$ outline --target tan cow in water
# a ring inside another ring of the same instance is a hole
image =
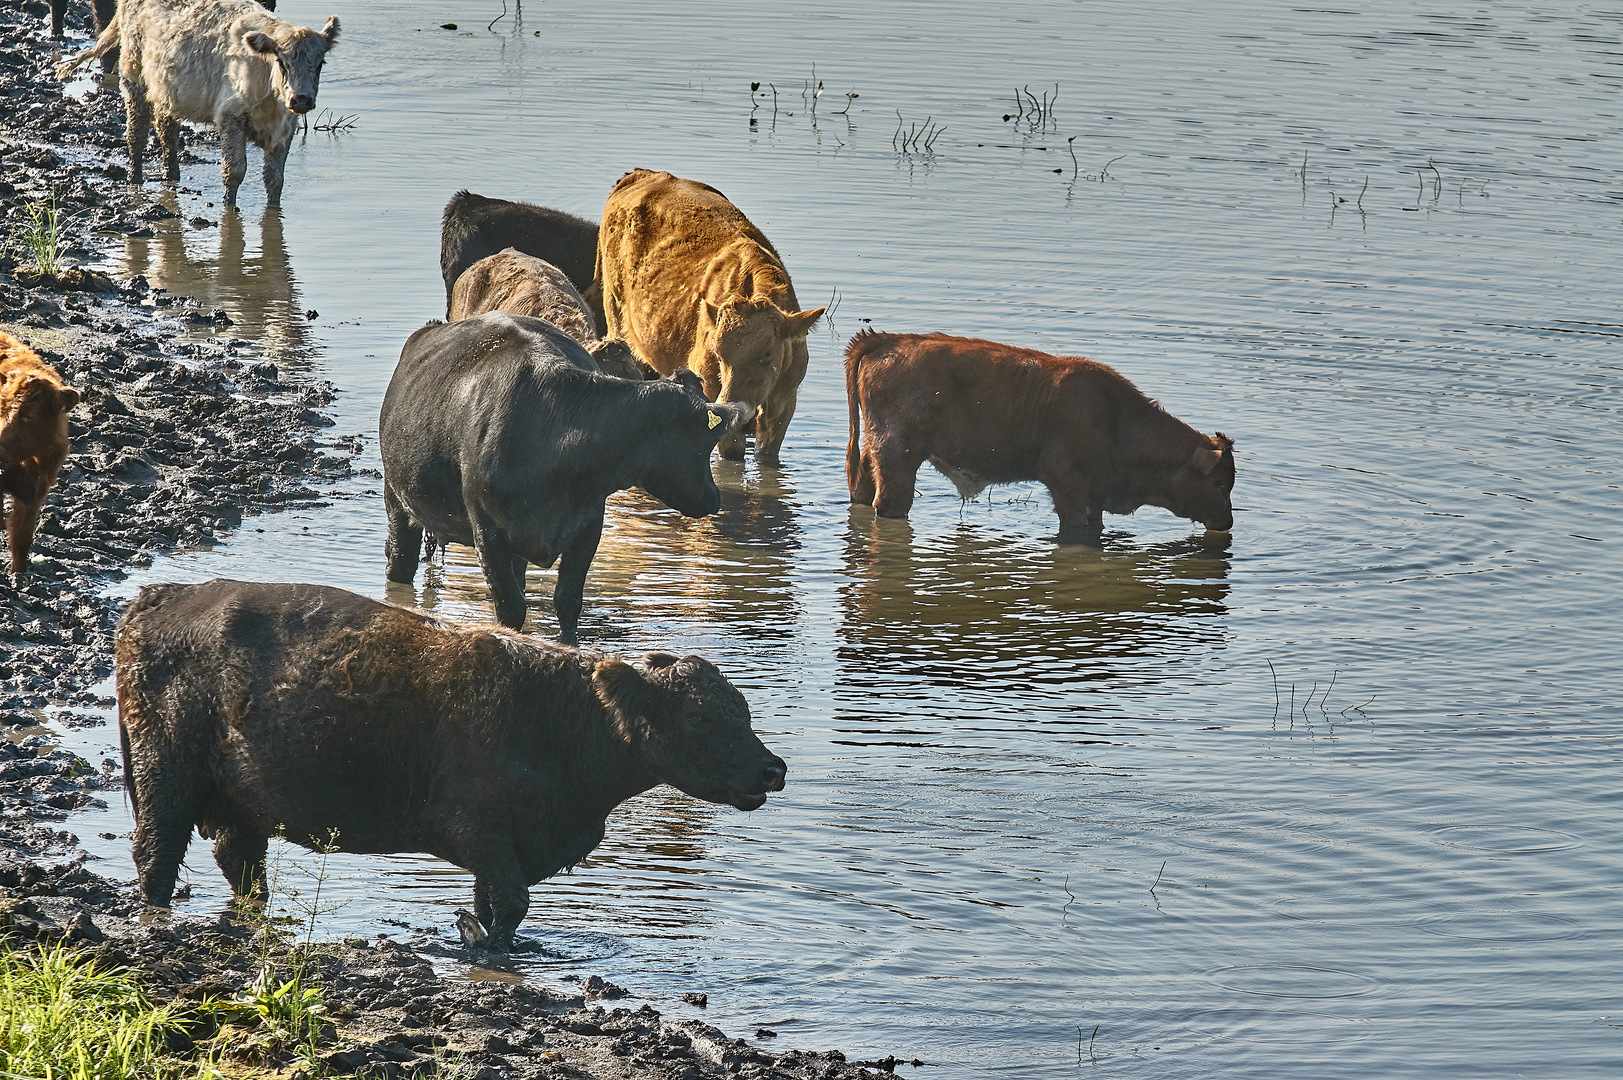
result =
[[[586,348],[606,374],[639,380],[653,375],[651,370],[639,365],[627,343],[619,339],[599,339],[597,324],[588,303],[559,267],[511,247],[474,263],[457,277],[450,296],[448,320],[453,322],[494,311],[543,319],[552,323]]]
[[[66,80],[80,65],[119,49],[120,80],[125,102],[131,184],[141,184],[148,131],[155,125],[163,149],[167,180],[178,182],[181,121],[215,124],[220,134],[225,206],[233,207],[247,168],[246,147],[250,140],[264,150],[263,174],[268,206],[279,206],[286,160],[299,116],[314,108],[324,59],[339,37],[339,19],[331,15],[321,31],[286,23],[252,0],[120,0],[116,14],[93,47],[57,67],[57,78]]]
[[[664,375],[684,366],[699,375],[710,400],[745,403],[755,409],[755,453],[762,462],[776,462],[809,363],[805,336],[825,309],[800,310],[788,273],[772,244],[724,195],[712,187],[663,172],[636,169],[621,178],[607,200],[599,234],[596,279],[602,287],[607,336],[625,339],[640,358]],[[743,458],[746,434],[741,430],[718,444],[723,458]]]

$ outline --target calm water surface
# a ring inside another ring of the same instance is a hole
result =
[[[775,240],[805,301],[839,305],[811,338],[812,366],[779,471],[718,463],[726,504],[714,519],[684,521],[637,492],[618,495],[588,589],[582,639],[613,651],[701,651],[744,687],[764,740],[790,762],[789,789],[750,816],[659,789],[625,806],[585,867],[534,889],[526,972],[544,982],[595,970],[682,1016],[681,990],[709,991],[708,1018],[735,1033],[774,1027],[773,1044],[924,1058],[929,1076],[1623,1076],[1623,722],[1617,702],[1623,286],[1623,14],[1614,5],[1361,3],[1343,11],[1238,2],[1176,16],[1127,4],[858,4],[816,0],[790,6],[694,4],[679,18],[617,3],[532,5],[485,30],[496,4],[348,4],[320,103],[359,118],[352,132],[311,134],[293,151],[284,218],[265,217],[251,181],[240,218],[126,242],[116,266],[227,309],[270,358],[338,384],[337,434],[365,437],[358,467],[376,467],[376,409],[404,337],[444,308],[437,263],[439,209],[458,187],[596,215],[619,174],[645,165],[716,183]],[[1035,485],[996,489],[967,505],[930,469],[908,524],[846,506],[841,348],[868,321],[890,331],[946,330],[1106,360],[1194,426],[1235,436],[1240,470],[1233,540],[1216,543],[1160,510],[1111,519],[1103,551],[1056,547],[1048,496]],[[217,549],[168,559],[118,587],[219,576],[324,582],[485,622],[489,598],[469,551],[454,549],[411,588],[384,586],[378,478],[361,474],[321,507],[254,519]],[[396,933],[449,948],[470,879],[430,859],[341,859],[333,933]],[[216,165],[188,170],[183,215],[220,219]],[[192,910],[217,910],[224,884],[194,846]],[[533,572],[531,632],[551,634],[550,575]],[[119,807],[74,818],[81,837],[128,829]],[[944,125],[929,151],[897,148],[898,113],[906,132]],[[127,840],[93,841],[112,873],[130,874]],[[281,15],[318,24],[332,5],[284,0]],[[1047,113],[1019,115],[1014,90],[1028,85]],[[112,731],[74,736],[107,754]]]

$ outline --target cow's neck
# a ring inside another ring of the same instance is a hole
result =
[[[607,816],[623,802],[655,786],[658,780],[644,761],[639,744],[629,745],[611,730],[607,714],[593,714],[567,741],[568,761],[562,762],[564,782],[547,805],[536,807],[534,821],[518,831],[521,863],[531,883],[578,864],[602,840]]]

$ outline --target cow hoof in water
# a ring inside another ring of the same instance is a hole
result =
[[[484,948],[489,940],[489,934],[472,913],[464,909],[459,909],[456,914],[456,923],[463,945],[468,948]]]

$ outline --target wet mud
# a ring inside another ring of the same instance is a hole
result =
[[[0,327],[24,340],[84,395],[71,417],[72,454],[44,508],[27,581],[0,580],[0,933],[11,941],[67,942],[142,972],[156,998],[191,1000],[239,994],[256,976],[264,954],[254,948],[254,926],[230,917],[158,916],[146,912],[132,885],[95,874],[76,836],[60,828],[71,811],[123,794],[118,762],[90,762],[57,747],[51,726],[102,723],[81,710],[113,704],[97,692],[112,671],[112,633],[122,605],[106,591],[128,568],[149,566],[155,555],[212,544],[242,526],[244,517],[276,508],[322,505],[324,484],[350,475],[355,439],[331,432],[332,385],[256,360],[256,341],[234,336],[231,316],[197,299],[152,288],[142,276],[121,281],[79,270],[42,277],[12,241],[0,255]],[[849,1062],[840,1051],[769,1053],[696,1020],[666,1021],[650,1004],[618,1004],[634,994],[590,975],[573,994],[535,987],[499,970],[484,978],[443,978],[423,955],[382,934],[321,945],[310,962],[338,1028],[325,1039],[320,1076],[429,1077],[447,1060],[473,1080],[540,1077],[670,1078],[739,1077],[855,1078],[885,1075],[909,1061]],[[12,227],[28,219],[27,208],[55,196],[66,262],[95,262],[112,240],[153,235],[153,223],[174,214],[157,196],[159,184],[136,190],[124,183],[122,105],[108,89],[74,101],[49,74],[61,53],[87,34],[88,9],[69,11],[67,44],[49,40],[46,2],[0,5],[0,220]],[[171,1039],[182,1054],[211,1032],[198,1030]],[[703,992],[683,997],[702,1006]]]

